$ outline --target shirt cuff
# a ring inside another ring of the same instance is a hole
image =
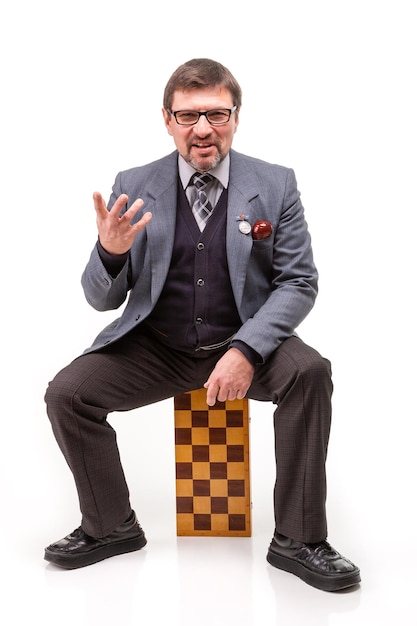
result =
[[[98,253],[103,264],[108,273],[113,277],[111,278],[116,278],[124,266],[128,258],[129,254],[128,252],[119,255],[111,254],[106,251],[98,239],[97,243],[97,247]]]
[[[260,355],[252,348],[242,341],[238,340],[232,340],[228,348],[235,348],[242,352],[244,355],[255,368],[258,364],[262,363],[262,359]]]

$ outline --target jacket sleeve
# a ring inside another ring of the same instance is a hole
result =
[[[106,267],[99,253],[97,244],[91,254],[88,262],[82,275],[81,282],[87,302],[94,308],[99,311],[113,310],[119,308],[125,300],[130,289],[130,274],[129,270],[130,262],[130,255],[127,255],[124,263],[116,276],[112,276],[110,267]],[[112,207],[117,197],[122,193],[121,174],[119,173],[116,178],[108,205],[108,211]]]
[[[272,264],[270,276],[263,298],[263,304],[251,312],[250,307],[251,294],[259,291],[259,273],[252,272],[249,264],[244,294],[247,304],[248,315],[234,339],[243,341],[259,354],[264,361],[285,339],[294,334],[297,327],[304,319],[313,307],[318,291],[318,274],[314,263],[310,237],[294,173],[288,168],[282,203],[282,207],[277,207],[280,217],[274,233],[274,241],[272,253]],[[266,275],[265,267],[263,274]]]

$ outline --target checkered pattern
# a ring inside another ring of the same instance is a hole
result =
[[[174,398],[175,429],[177,535],[251,536],[250,504],[249,454],[248,400],[229,401],[210,407],[206,404],[206,389],[201,389]]]
[[[198,223],[202,226],[199,228],[203,228],[206,222],[210,216],[213,210],[211,203],[209,202],[207,194],[205,190],[207,186],[213,179],[212,175],[205,173],[196,173],[193,177],[192,181],[197,190],[197,197],[193,205],[193,212],[196,217]]]

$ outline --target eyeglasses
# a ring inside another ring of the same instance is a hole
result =
[[[197,124],[201,116],[205,116],[208,122],[212,125],[216,126],[225,124],[230,120],[231,114],[238,108],[235,106],[230,109],[215,109],[207,111],[198,111],[188,110],[174,111],[167,109],[168,113],[173,115],[178,125],[190,126]]]

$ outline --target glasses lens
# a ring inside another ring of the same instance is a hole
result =
[[[230,117],[230,111],[227,109],[219,109],[217,110],[212,110],[207,112],[207,116],[208,120],[211,124],[213,124],[217,125],[227,123]]]
[[[194,111],[188,111],[184,110],[186,111],[180,111],[176,113],[176,120],[179,124],[186,125],[190,125],[194,124],[198,121],[199,117],[199,116],[198,112]]]

